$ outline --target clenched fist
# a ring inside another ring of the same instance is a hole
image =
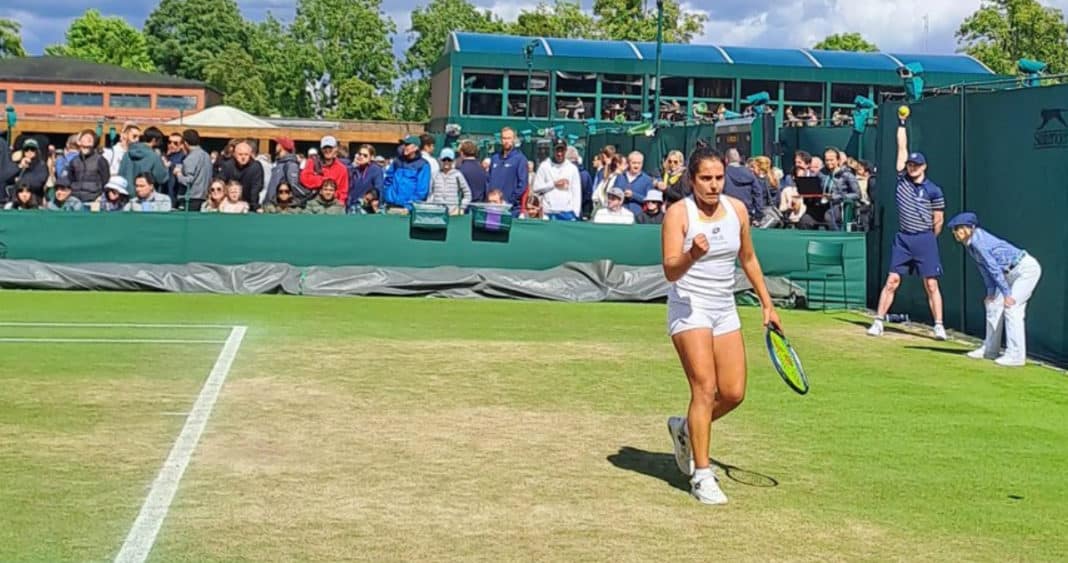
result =
[[[710,250],[709,242],[704,234],[699,234],[694,239],[689,252],[690,256],[696,261],[705,255]]]

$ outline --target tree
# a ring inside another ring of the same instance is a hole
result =
[[[640,41],[655,41],[657,33],[657,13],[655,7],[651,10],[645,10],[646,0],[594,0],[593,13],[597,19],[602,37],[606,39]],[[677,0],[664,0],[664,19],[663,38],[665,42],[688,43],[698,34],[703,31],[707,16],[703,14],[683,12]]]
[[[815,44],[812,48],[821,50],[836,51],[866,52],[878,52],[878,46],[866,40],[860,33],[853,32],[851,33],[833,34],[828,36],[821,41]]]
[[[321,58],[311,45],[303,45],[294,40],[288,29],[269,12],[264,21],[250,26],[247,51],[266,86],[266,96],[270,113],[290,117],[307,117],[312,115],[311,104],[305,88],[305,69],[318,69],[321,73]]]
[[[0,18],[0,58],[17,57],[23,57],[27,55],[21,41],[20,24],[15,20]]]
[[[45,55],[73,57],[98,63],[116,65],[130,69],[148,72],[155,70],[155,66],[149,55],[146,40],[142,33],[130,25],[122,17],[105,17],[97,10],[91,9],[72,22],[66,33],[66,44],[49,46],[45,50]]]
[[[452,31],[499,33],[504,31],[504,24],[493,16],[488,10],[479,10],[467,0],[433,0],[425,6],[411,11],[411,28],[407,31],[412,41],[405,55],[401,70],[406,73],[415,73],[421,76],[429,76],[432,65],[442,56],[447,39]]]
[[[318,61],[310,61],[304,67],[309,70],[309,84],[339,85],[355,76],[380,92],[388,92],[398,75],[391,37],[396,31],[396,24],[381,11],[381,0],[300,0],[297,5],[295,18],[291,28],[292,37],[298,44],[312,46],[317,54]]]
[[[149,54],[159,70],[172,75],[195,80],[205,80],[205,66],[224,50],[224,46],[230,43],[247,45],[248,27],[241,15],[235,0],[162,0],[155,10],[148,16],[143,31],[150,47]]]
[[[204,65],[205,81],[212,86],[223,92],[223,103],[256,115],[266,115],[269,110],[265,83],[251,55],[237,43],[229,43],[211,60]]]
[[[601,32],[594,17],[584,12],[577,1],[567,0],[556,0],[552,5],[541,3],[532,11],[525,11],[521,12],[515,23],[511,25],[509,30],[512,34],[537,37],[553,37],[595,39],[600,38]]]
[[[1048,71],[1052,73],[1068,72],[1068,32],[1061,10],[1043,6],[1035,0],[984,0],[981,8],[963,21],[955,36],[962,51],[978,59],[997,73],[1007,75],[1016,74],[1015,62],[1021,58],[1037,59],[1048,63]]]
[[[387,120],[394,118],[389,97],[383,95],[372,86],[356,77],[350,77],[339,84],[336,107],[326,115],[332,118],[337,119]]]
[[[394,111],[395,119],[420,122],[429,120],[431,112],[431,106],[430,101],[431,97],[429,79],[410,79],[404,82],[398,90],[394,98]]]

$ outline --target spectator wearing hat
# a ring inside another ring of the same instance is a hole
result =
[[[185,155],[182,164],[174,167],[173,173],[183,188],[179,188],[179,194],[184,196],[186,211],[200,211],[207,196],[212,177],[214,167],[211,156],[200,147],[201,142],[198,131],[190,128],[182,132],[183,148]]]
[[[40,208],[40,201],[36,195],[28,184],[19,184],[13,191],[11,201],[7,202],[4,207],[5,210],[34,210]]]
[[[948,224],[956,240],[964,246],[968,255],[974,259],[981,275],[985,286],[986,330],[983,346],[967,354],[972,359],[994,359],[997,364],[1008,367],[1023,366],[1026,362],[1026,344],[1025,323],[1026,307],[1042,275],[1042,268],[1038,261],[1025,251],[981,228],[977,216],[970,212],[963,212],[952,218]],[[1003,331],[1006,338],[1006,348],[1004,354],[1000,354]]]
[[[376,154],[374,147],[368,144],[362,144],[357,149],[353,166],[351,167],[350,188],[346,203],[346,210],[350,213],[358,213],[365,195],[369,190],[373,189],[380,194],[384,181],[384,169],[375,162]]]
[[[316,191],[320,189],[326,179],[332,180],[335,187],[335,200],[345,202],[349,191],[349,170],[338,158],[338,142],[334,136],[325,136],[321,139],[320,146],[321,155],[313,155],[309,152],[308,162],[300,176],[300,183],[309,190]]]
[[[386,213],[407,214],[412,203],[425,201],[429,193],[431,178],[431,169],[429,165],[420,153],[420,142],[419,137],[409,136],[401,141],[397,156],[386,170],[384,176],[382,199],[386,206]]]
[[[448,208],[450,215],[459,215],[464,213],[472,200],[472,192],[463,175],[454,167],[455,159],[455,153],[451,148],[446,148],[441,151],[440,158],[440,171],[433,177],[428,202],[444,205]]]
[[[79,212],[84,210],[84,205],[80,200],[72,196],[72,190],[69,180],[64,177],[60,177],[56,182],[54,192],[52,199],[46,202],[45,209],[52,211],[70,211]]]
[[[95,131],[86,129],[77,135],[76,142],[79,152],[68,163],[64,173],[58,176],[65,176],[72,189],[72,196],[83,202],[94,202],[102,196],[104,186],[110,178],[109,166],[104,157],[95,151],[98,140]]]
[[[460,160],[456,167],[464,177],[471,189],[473,202],[481,202],[485,200],[486,187],[488,176],[478,159],[478,147],[472,140],[466,140],[460,143],[459,150],[459,154]]]
[[[598,210],[594,216],[593,222],[603,224],[631,224],[635,223],[635,216],[629,209],[624,206],[625,191],[618,187],[613,187],[608,189],[606,194],[607,206]]]
[[[91,206],[93,211],[106,212],[119,212],[124,211],[129,199],[129,194],[127,182],[122,176],[112,176],[104,186],[103,193]]]
[[[156,185],[154,181],[154,176],[150,173],[143,173],[135,178],[135,196],[126,204],[125,211],[142,212],[169,212],[172,208],[170,198],[156,191]]]
[[[939,283],[942,272],[937,238],[942,230],[946,203],[942,190],[926,175],[927,161],[923,153],[909,152],[906,119],[901,118],[896,132],[897,148],[896,168],[898,173],[896,188],[899,228],[893,242],[890,261],[891,270],[887,277],[878,302],[877,316],[868,331],[869,336],[881,336],[883,332],[883,320],[890,309],[903,276],[915,273],[923,278],[924,287],[934,322],[933,333],[935,340],[946,340],[947,336],[943,324],[943,306]]]
[[[647,194],[643,205],[642,212],[636,215],[636,222],[639,224],[661,225],[664,217],[663,208],[663,193],[657,190],[653,190]]]
[[[567,160],[567,142],[560,138],[555,143],[552,157],[541,163],[537,170],[531,189],[540,199],[544,213],[553,220],[577,221],[581,217],[582,209],[582,183],[578,168],[571,162]]]
[[[40,156],[40,150],[38,142],[32,138],[28,138],[23,142],[21,158],[17,162],[18,171],[14,179],[16,185],[28,185],[39,201],[44,199],[44,189],[49,177],[49,171],[46,163]]]
[[[242,200],[248,202],[252,211],[259,209],[260,195],[265,186],[264,175],[264,167],[254,157],[255,151],[251,143],[246,140],[241,140],[234,146],[232,159],[224,162],[221,171],[220,177],[226,182],[237,181],[242,185]]]
[[[440,167],[437,159],[434,154],[435,152],[435,141],[432,135],[425,133],[419,136],[421,155],[423,159],[427,161],[430,166],[431,172],[431,179],[440,172]]]
[[[512,205],[513,213],[517,215],[520,209],[519,205],[523,194],[528,186],[529,179],[527,158],[515,146],[516,136],[515,131],[509,127],[504,127],[501,132],[501,150],[492,155],[486,190],[498,189],[502,192],[505,202]]]
[[[296,156],[295,143],[291,138],[285,137],[275,138],[275,160],[271,172],[265,200],[269,202],[277,201],[277,193],[280,186],[284,184],[291,190],[290,202],[298,206],[302,205],[312,194],[300,185],[301,168]]]
[[[645,197],[649,191],[655,189],[653,178],[643,171],[644,163],[644,155],[638,151],[633,151],[627,157],[627,169],[617,177],[614,186],[623,189],[625,196],[625,206],[635,215],[640,214]]]

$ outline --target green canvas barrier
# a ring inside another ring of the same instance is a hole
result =
[[[982,93],[963,93],[927,99],[913,105],[909,122],[910,150],[924,152],[929,163],[928,176],[943,188],[947,202],[946,219],[965,209],[977,213],[984,227],[1032,253],[1043,265],[1043,276],[1027,311],[1029,354],[1061,364],[1068,363],[1068,262],[1064,259],[1068,225],[1062,215],[1068,207],[1068,101],[1068,86],[1049,87]],[[985,291],[975,264],[946,231],[939,239],[945,273],[941,284],[947,325],[980,337],[986,328],[982,301]],[[872,262],[880,266],[869,288],[873,306],[888,266],[890,245],[897,226],[894,186],[896,107],[881,107],[879,139],[880,166],[878,198],[882,226],[878,249],[872,248]],[[893,309],[920,319],[930,319],[926,298],[917,280],[906,280]]]
[[[275,262],[301,266],[331,266],[362,265],[392,267],[431,267],[442,266],[542,270],[570,262],[609,260],[621,265],[642,266],[660,264],[660,229],[656,226],[635,225],[626,226],[563,222],[515,221],[506,243],[498,239],[482,240],[472,231],[471,215],[450,218],[445,240],[428,240],[409,237],[409,218],[398,216],[305,216],[186,214],[68,214],[41,212],[0,213],[0,242],[6,246],[8,259],[29,259],[55,263],[128,263],[183,264],[193,262],[230,265],[254,262]],[[865,239],[863,234],[755,230],[752,235],[765,272],[772,276],[805,269],[805,249],[809,240],[816,239],[844,243],[849,301],[854,304],[865,303],[866,256]],[[828,287],[828,302],[842,304],[840,284],[833,281]],[[816,281],[809,291],[818,296],[823,289]]]

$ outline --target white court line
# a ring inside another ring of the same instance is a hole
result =
[[[133,323],[70,323],[48,322],[0,322],[0,327],[30,327],[53,328],[156,328],[179,329],[231,329],[233,325],[193,324],[155,324]]]
[[[92,338],[50,338],[46,337],[36,338],[0,337],[0,343],[84,343],[97,344],[101,343],[116,344],[128,343],[129,344],[221,344],[227,341],[222,340],[176,339],[114,339]]]
[[[243,326],[234,326],[203,387],[195,402],[181,431],[159,473],[153,482],[151,489],[131,529],[115,559],[115,563],[143,563],[150,553],[189,462],[231,368],[247,329]]]

